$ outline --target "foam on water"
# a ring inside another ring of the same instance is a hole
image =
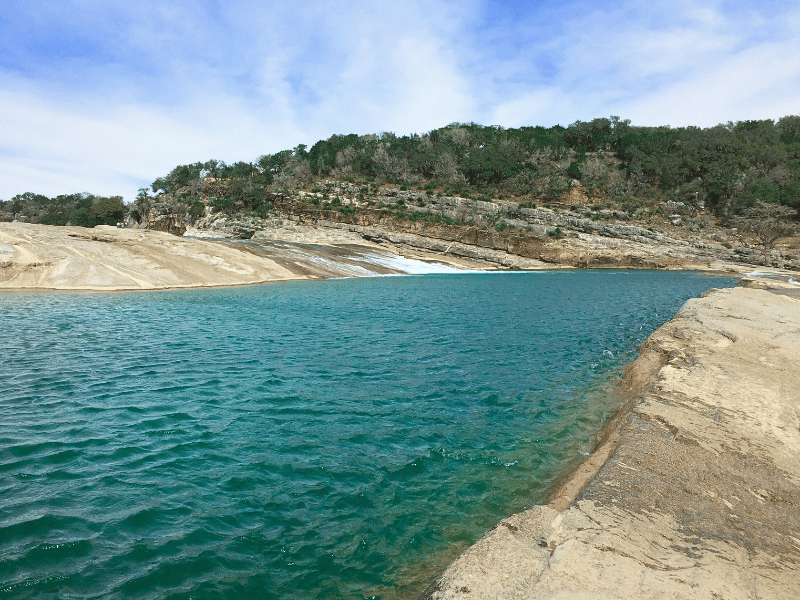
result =
[[[475,271],[466,269],[462,269],[438,262],[431,262],[418,260],[390,254],[364,253],[363,258],[366,262],[385,267],[407,274],[413,274],[417,275],[426,274],[469,273],[474,273]]]

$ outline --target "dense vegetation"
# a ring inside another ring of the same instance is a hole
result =
[[[69,224],[77,226],[92,227],[102,224],[113,225],[124,218],[127,212],[121,196],[103,197],[85,193],[80,193],[61,195],[52,198],[39,194],[27,192],[16,196],[5,202],[0,201],[0,211],[12,216],[19,215],[32,222],[53,225],[65,225]]]
[[[800,209],[800,115],[790,115],[777,120],[744,121],[705,128],[638,127],[615,116],[574,123],[568,126],[507,128],[456,123],[419,135],[336,135],[314,144],[259,157],[256,161],[227,164],[218,160],[179,166],[140,191],[133,208],[143,214],[156,201],[173,206],[173,212],[195,217],[203,214],[206,204],[222,212],[266,215],[276,194],[294,193],[302,189],[320,192],[319,179],[337,179],[359,186],[362,195],[374,194],[381,183],[421,190],[430,195],[506,199],[528,204],[564,201],[571,186],[578,181],[593,199],[631,212],[666,201],[679,202],[692,209],[705,210],[723,218],[742,215],[758,201]],[[76,194],[49,199],[29,192],[1,204],[0,211],[29,214],[34,222],[85,225],[112,222],[120,218],[119,199]],[[304,199],[318,203],[311,194]]]
[[[617,117],[574,123],[569,126],[508,128],[455,123],[422,135],[398,136],[389,132],[378,135],[335,135],[308,148],[304,145],[263,157],[252,163],[239,162],[229,165],[217,160],[180,166],[152,183],[151,192],[184,202],[189,209],[202,199],[225,212],[264,212],[268,207],[269,191],[289,191],[313,186],[315,181],[328,177],[366,186],[387,183],[444,195],[458,195],[482,199],[503,198],[524,202],[561,200],[574,181],[580,182],[593,195],[630,210],[655,202],[676,201],[723,216],[739,215],[759,201],[800,208],[800,116],[792,115],[777,120],[746,121],[706,128],[637,127]],[[140,202],[148,197],[148,190],[141,190]],[[373,188],[362,187],[364,194]]]

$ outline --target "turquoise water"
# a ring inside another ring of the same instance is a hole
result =
[[[512,274],[439,275],[283,283],[242,288],[119,294],[7,294],[0,296],[0,336],[4,353],[0,382],[0,598],[414,598],[450,559],[503,517],[543,500],[554,480],[588,452],[601,425],[617,404],[609,391],[638,344],[691,297],[733,281],[687,273],[640,271],[590,271]]]

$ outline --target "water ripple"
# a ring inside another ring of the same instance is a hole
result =
[[[464,548],[502,517],[540,501],[554,481],[585,454],[616,402],[609,391],[638,344],[687,298],[729,282],[680,273],[636,272],[406,277],[279,284],[232,289],[126,294],[7,294],[0,297],[0,335],[5,353],[0,377],[0,571],[0,598],[310,598],[415,597],[458,548]]]

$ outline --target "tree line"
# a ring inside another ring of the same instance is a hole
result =
[[[63,194],[53,197],[27,192],[15,196],[9,201],[0,201],[0,213],[4,213],[9,220],[18,217],[25,221],[50,225],[70,225],[88,227],[105,224],[113,225],[126,217],[127,209],[121,196],[104,197],[86,193]]]
[[[800,116],[790,115],[775,121],[768,119],[723,124],[712,127],[641,127],[614,116],[565,126],[508,128],[457,122],[421,135],[398,136],[392,133],[334,135],[326,140],[259,157],[256,161],[227,164],[218,160],[181,165],[140,193],[143,198],[151,193],[192,204],[203,198],[211,205],[226,211],[258,211],[267,205],[268,191],[300,189],[324,177],[360,183],[395,184],[402,187],[437,190],[441,194],[515,199],[519,201],[557,201],[577,181],[593,194],[606,197],[620,206],[640,206],[646,203],[672,201],[711,211],[719,216],[738,216],[759,201],[800,208]]]
[[[139,192],[133,208],[142,212],[154,202],[168,203],[189,216],[199,216],[207,205],[228,213],[248,212],[265,216],[275,194],[313,188],[319,179],[336,179],[364,186],[392,184],[447,196],[510,199],[521,203],[558,202],[578,182],[590,195],[629,210],[668,201],[676,202],[726,218],[741,215],[760,202],[800,209],[800,115],[789,115],[774,121],[770,119],[731,122],[710,127],[633,126],[629,120],[613,116],[564,126],[508,128],[456,122],[426,133],[398,136],[393,133],[332,135],[329,139],[262,156],[253,161],[228,164],[219,160],[180,165]],[[90,226],[119,220],[122,202],[119,197],[102,198],[88,194],[64,195],[50,198],[28,192],[0,204],[0,212],[28,214],[33,222]]]

